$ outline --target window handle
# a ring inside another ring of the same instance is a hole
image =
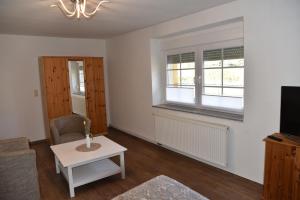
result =
[[[200,84],[201,83],[202,77],[203,76],[198,76],[198,79],[196,76],[194,79],[194,83],[197,84],[195,83]]]

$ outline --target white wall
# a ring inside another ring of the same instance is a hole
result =
[[[242,17],[244,21],[244,39],[246,68],[245,73],[245,105],[244,122],[239,122],[197,115],[168,111],[176,114],[229,125],[231,129],[229,148],[229,165],[227,170],[244,177],[262,183],[263,178],[264,144],[262,140],[265,136],[279,130],[280,85],[300,85],[300,66],[299,62],[300,42],[299,38],[300,28],[300,0],[240,0],[167,22],[110,39],[107,44],[108,55],[110,96],[111,124],[116,127],[151,141],[155,140],[154,124],[152,102],[156,98],[152,96],[151,85],[151,73],[156,76],[160,73],[151,71],[151,63],[158,64],[153,57],[159,57],[152,46],[153,39],[177,34],[208,27],[212,24],[217,24]]]
[[[151,77],[150,38],[151,35],[149,29],[145,29],[123,36],[108,41],[107,51],[108,59],[108,66],[109,85],[110,89],[109,93],[110,97],[110,115],[114,117],[111,118],[111,124],[116,127],[128,132],[137,133],[142,137],[149,140],[153,140],[155,136],[154,133],[154,120],[151,112],[152,100]]]
[[[45,139],[45,133],[42,110],[39,74],[38,57],[41,56],[91,56],[106,57],[105,40],[79,39],[56,38],[48,37],[20,36],[10,35],[0,35],[0,95],[0,139],[24,136],[28,137],[31,141]],[[39,92],[38,97],[34,97],[34,91],[36,88]]]
[[[162,51],[170,51],[180,49],[184,47],[189,48],[193,48],[193,47],[209,45],[217,43],[221,43],[239,39],[243,41],[244,35],[244,30],[243,23],[242,19],[238,19],[241,21],[233,22],[229,22],[225,24],[221,25],[217,25],[213,27],[208,27],[204,30],[195,31],[188,33],[182,34],[175,36],[167,37],[160,39],[160,45]]]

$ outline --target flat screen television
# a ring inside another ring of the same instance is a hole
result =
[[[281,91],[281,104],[280,125],[280,132],[284,134],[299,136],[300,136],[300,87],[288,86],[282,86]]]

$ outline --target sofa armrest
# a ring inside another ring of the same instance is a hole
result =
[[[0,152],[0,163],[1,163],[0,167],[0,171],[4,169],[8,170],[12,169],[12,167],[20,166],[25,167],[28,165],[32,168],[32,164],[37,165],[35,164],[36,160],[36,155],[35,150],[31,149],[25,149],[27,150],[22,150],[6,152]]]
[[[27,149],[28,150],[23,150],[11,152],[0,152],[0,175],[1,179],[0,184],[0,199],[39,199],[40,197],[38,179],[36,164],[36,155],[35,150]]]
[[[10,139],[0,140],[0,152],[8,152],[13,151],[24,150],[29,149],[29,143],[28,139],[24,137],[19,137],[21,138],[16,138]]]

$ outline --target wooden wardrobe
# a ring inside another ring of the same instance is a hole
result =
[[[104,75],[103,58],[93,57],[51,57],[45,56],[39,58],[40,70],[41,83],[43,102],[44,120],[46,127],[46,131],[51,144],[52,140],[49,125],[51,119],[62,116],[72,114],[72,105],[70,91],[68,61],[77,60],[83,61],[84,65],[84,71],[85,97],[87,118],[91,119],[91,132],[94,134],[105,134],[107,130],[105,96]]]

